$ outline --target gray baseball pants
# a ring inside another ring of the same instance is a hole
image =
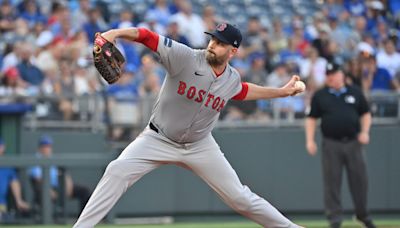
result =
[[[367,193],[368,185],[366,165],[364,152],[361,145],[356,139],[344,142],[333,140],[325,137],[323,140],[322,147],[323,152],[322,155],[323,175],[324,183],[324,198],[326,214],[329,221],[333,227],[340,225],[342,221],[341,191],[343,171],[346,169],[349,189],[352,196],[357,219],[364,222],[370,220],[367,208]]]
[[[74,228],[93,228],[106,215],[126,190],[143,176],[163,164],[175,164],[191,170],[204,180],[212,189],[216,191],[223,201],[236,211],[264,227],[273,228],[283,227],[287,228],[298,227],[281,214],[278,210],[265,200],[252,192],[247,186],[242,185],[236,173],[224,156],[211,134],[198,142],[183,144],[178,144],[148,128],[146,128],[134,141],[127,146],[118,158],[110,163],[75,225]]]

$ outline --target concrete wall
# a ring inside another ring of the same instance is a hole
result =
[[[225,155],[237,172],[242,182],[281,210],[289,212],[323,211],[320,155],[311,158],[306,152],[304,145],[304,131],[299,128],[261,128],[259,129],[221,129],[214,132],[215,137]],[[131,188],[127,192],[117,204],[115,208],[117,215],[139,215],[207,213],[226,213],[232,212],[202,180],[190,172],[186,170],[172,166],[165,166],[154,171],[143,178]],[[369,204],[373,211],[394,210],[400,211],[400,198],[398,194],[400,190],[400,155],[399,151],[400,141],[400,126],[372,127],[371,136],[371,143],[366,149],[370,185]],[[94,157],[97,153],[113,153],[102,134],[59,132],[47,132],[54,137],[55,145],[55,153],[73,153],[92,152]],[[77,183],[84,183],[93,189],[100,178],[104,168],[92,169],[83,168],[70,170]],[[36,142],[41,132],[24,132],[22,134],[22,144],[21,149],[23,153],[30,153],[35,150]],[[343,204],[345,209],[352,209],[352,203],[345,179],[343,179]],[[69,206],[69,211],[74,213],[78,204],[72,201]]]

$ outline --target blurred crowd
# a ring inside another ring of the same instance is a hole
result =
[[[108,108],[111,117],[118,110],[125,109],[127,114],[134,115],[139,111],[132,105],[142,98],[157,94],[161,86],[165,72],[158,63],[155,55],[144,48],[131,42],[119,41],[117,45],[127,59],[122,78],[115,85],[107,86],[100,80],[92,63],[92,45],[95,33],[114,28],[122,28],[134,26],[148,28],[194,48],[204,48],[207,44],[207,36],[202,32],[212,30],[219,22],[231,20],[219,15],[213,5],[204,5],[201,12],[195,12],[190,0],[156,0],[146,2],[147,6],[143,13],[136,13],[133,6],[122,8],[118,14],[111,13],[112,1],[74,0],[70,1],[20,0],[0,0],[0,102],[8,102],[13,95],[20,97],[32,97],[39,96],[59,98],[42,112],[44,117],[51,112],[56,112],[65,120],[79,118],[79,105],[74,98],[106,93],[108,100]],[[318,88],[324,85],[325,75],[325,66],[328,60],[341,64],[346,73],[346,83],[358,86],[366,93],[399,91],[400,65],[400,44],[398,40],[400,24],[400,2],[395,0],[327,0],[313,2],[319,6],[308,21],[301,15],[293,15],[289,23],[283,23],[279,17],[275,18],[271,16],[269,21],[260,20],[258,16],[250,15],[245,26],[240,27],[244,36],[244,41],[238,55],[231,63],[241,73],[243,80],[263,85],[278,87],[283,85],[294,74],[299,74],[307,85],[307,92],[302,96],[279,99],[276,103],[283,115],[302,116],[307,107],[312,93]],[[255,119],[267,120],[271,115],[271,103],[267,101],[238,103],[232,101],[221,115],[221,119],[232,120]]]

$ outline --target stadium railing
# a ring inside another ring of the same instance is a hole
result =
[[[28,97],[16,96],[0,97],[0,104],[6,104],[23,103],[33,105],[32,111],[26,113],[23,119],[23,126],[28,129],[73,129],[86,130],[94,132],[105,131],[110,127],[119,127],[142,128],[147,124],[151,114],[151,110],[156,99],[156,96],[151,96],[120,102],[110,102],[111,98],[103,96],[102,94],[96,94],[92,95],[67,97],[47,96],[38,96]],[[220,119],[217,125],[218,128],[264,127],[297,127],[302,126],[307,112],[306,104],[302,109],[289,107],[294,103],[277,99],[267,101],[258,109],[269,118],[260,120],[244,119],[233,120]],[[373,117],[373,124],[400,124],[400,93],[375,92],[368,95],[368,99]],[[61,99],[67,99],[71,102],[73,110],[73,118],[68,120],[63,119],[63,115],[58,108],[59,103]],[[303,97],[298,97],[295,99],[303,99]]]

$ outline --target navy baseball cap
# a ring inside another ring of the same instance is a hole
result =
[[[332,74],[340,70],[341,70],[340,66],[337,64],[333,62],[328,62],[326,65],[326,75]]]
[[[46,135],[44,135],[40,137],[39,142],[39,146],[52,145],[53,143],[53,141],[51,137]]]
[[[4,140],[0,137],[0,146],[4,145],[5,144]]]
[[[205,32],[205,33],[214,37],[224,43],[229,44],[237,48],[240,46],[242,40],[242,36],[240,30],[234,26],[228,23],[221,23],[217,25],[215,30],[211,32]]]

